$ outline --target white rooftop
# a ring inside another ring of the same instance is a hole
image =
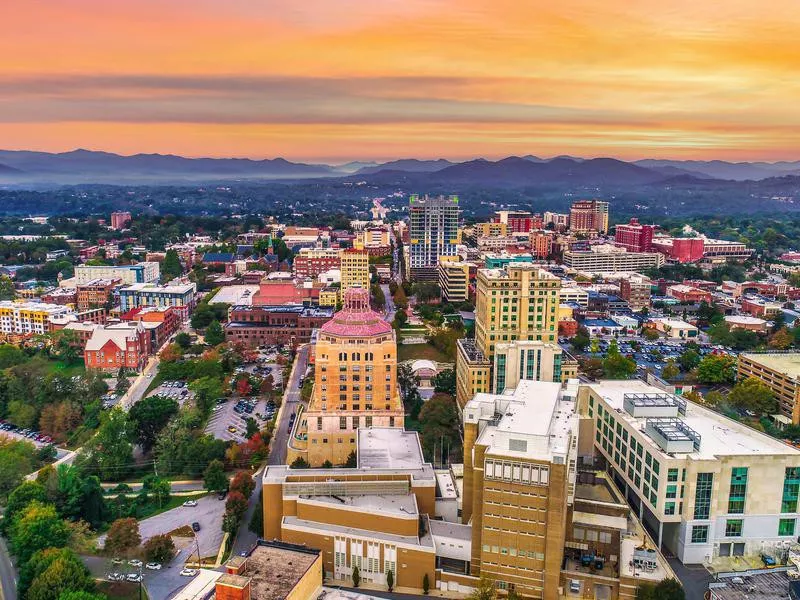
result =
[[[418,513],[415,494],[397,495],[381,494],[383,495],[319,496],[303,498],[303,502],[314,502],[332,505],[339,508],[353,508],[364,514],[384,513],[397,517],[407,516],[414,519],[418,518]]]
[[[731,456],[747,454],[799,455],[800,450],[690,401],[686,401],[686,415],[678,417],[700,436],[700,448],[686,455],[696,460],[707,460],[722,456]],[[633,429],[645,431],[647,417],[633,417],[624,409],[624,396],[631,393],[650,394],[664,394],[663,390],[647,384],[640,380],[606,380],[595,383],[586,384],[607,402],[610,408],[615,410],[614,418],[628,422]],[[650,450],[666,458],[665,454],[653,440],[653,446]]]
[[[416,433],[399,428],[358,428],[358,469],[411,469],[420,468],[424,462],[419,439]]]
[[[225,303],[236,306],[241,305],[252,305],[252,298],[259,290],[259,285],[233,285],[220,287],[219,291],[209,300],[209,304],[221,303]]]

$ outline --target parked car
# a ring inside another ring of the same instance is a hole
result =
[[[142,575],[137,573],[132,573],[127,575],[125,579],[129,582],[138,583],[142,581]]]
[[[125,579],[125,575],[124,575],[120,573],[113,572],[108,574],[108,580],[113,581],[122,581]]]
[[[194,532],[199,532],[201,528],[199,522],[193,522],[191,525],[191,526]]]
[[[775,558],[770,555],[763,553],[762,553],[760,557],[763,563],[766,567],[772,567],[777,565]]]
[[[160,570],[163,566],[159,563],[150,562],[145,565],[146,568],[152,570]]]
[[[189,577],[193,577],[197,575],[199,571],[197,569],[185,568],[180,571],[180,575],[182,576]]]
[[[132,559],[127,562],[131,566],[137,567],[141,567],[143,563],[140,560],[136,559]]]
[[[121,565],[124,563],[123,559],[119,558],[113,558],[111,562],[115,565]]]
[[[188,500],[183,503],[183,506],[188,507],[196,507],[198,504],[197,500]]]

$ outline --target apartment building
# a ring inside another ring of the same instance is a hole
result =
[[[443,301],[447,302],[456,303],[463,302],[469,299],[469,275],[471,264],[460,260],[459,256],[453,257],[440,257],[438,268],[438,279]]]
[[[406,261],[408,279],[415,281],[436,281],[439,256],[453,256],[457,254],[456,246],[460,241],[458,196],[440,197],[435,198],[412,195],[409,200],[409,234],[408,255]]]
[[[593,232],[607,234],[609,225],[609,203],[595,200],[580,200],[572,204],[569,217],[569,227],[572,232],[585,233],[589,233]]]
[[[120,211],[116,212],[112,212],[110,218],[111,224],[111,228],[116,230],[120,230],[125,228],[132,220],[132,216],[130,212],[124,211]]]
[[[378,227],[369,227],[360,232],[358,232],[355,243],[356,248],[365,250],[370,256],[384,256],[391,253],[391,244],[388,226],[382,226]]]
[[[650,305],[652,290],[652,283],[649,278],[639,275],[620,279],[620,296],[627,302],[631,309],[637,311]]]
[[[123,313],[142,306],[154,306],[160,308],[175,307],[183,319],[187,318],[195,307],[196,283],[180,283],[161,286],[144,283],[140,283],[125,287],[120,290],[120,309]]]
[[[634,272],[653,267],[661,267],[664,263],[664,256],[657,252],[628,252],[621,248],[605,245],[594,246],[589,250],[566,250],[563,254],[564,265],[581,272],[600,273],[617,273]]]
[[[503,269],[479,269],[477,273],[475,343],[473,349],[467,340],[459,340],[456,365],[457,375],[457,399],[459,406],[463,406],[472,396],[467,394],[472,390],[489,392],[491,384],[491,377],[485,377],[494,362],[495,344],[503,342],[511,342],[517,340],[534,340],[546,342],[555,342],[558,335],[557,323],[561,280],[535,265],[523,263],[510,263]]]
[[[571,303],[576,304],[583,308],[587,308],[589,301],[589,292],[587,289],[576,287],[562,287],[559,291],[559,299],[560,303]]]
[[[264,305],[257,306],[247,305],[232,306],[229,310],[229,318],[224,327],[226,341],[243,343],[251,347],[262,345],[285,345],[293,347],[310,342],[313,332],[333,318],[334,308],[330,306],[315,307],[292,304],[270,306]]]
[[[654,233],[658,226],[655,225],[648,225],[640,224],[637,218],[631,218],[629,224],[619,224],[615,226],[615,245],[623,248],[631,252],[648,252],[652,251],[652,244]]]
[[[340,258],[341,280],[341,293],[343,294],[349,289],[358,287],[369,291],[370,286],[369,255],[365,250],[351,249],[346,249],[341,251]]]
[[[624,489],[629,503],[656,541],[658,548],[664,547],[685,564],[707,564],[721,558],[774,552],[796,540],[800,481],[800,450],[712,411],[637,380],[627,381],[603,381],[582,386],[579,395],[579,411],[583,419],[593,423],[593,452],[620,488]],[[582,460],[591,461],[593,457],[584,455],[587,450],[582,448]]]
[[[293,267],[294,275],[299,278],[315,278],[327,271],[340,268],[340,250],[328,248],[301,248],[293,260]]]
[[[531,340],[518,340],[513,342],[505,342],[496,344],[493,369],[493,384],[491,389],[497,394],[501,394],[507,389],[515,389],[521,380],[555,382],[561,383],[577,377],[578,362],[557,344]]]
[[[543,216],[543,220],[544,228],[552,224],[554,229],[557,231],[562,231],[568,228],[570,215],[566,214],[557,213],[546,211]]]
[[[750,377],[757,378],[767,385],[773,392],[779,404],[780,414],[792,419],[793,424],[800,424],[800,352],[768,352],[766,353],[742,353],[738,355],[737,372],[737,379],[741,381]]]
[[[113,292],[115,288],[122,283],[120,279],[96,279],[83,283],[79,283],[76,287],[76,297],[78,310],[83,311],[98,307],[104,307],[109,305],[113,299]]]
[[[72,309],[64,305],[40,303],[36,302],[5,301],[0,301],[0,333],[10,335],[43,334],[49,332],[49,321],[50,317],[65,316],[73,313]]]
[[[123,321],[137,322],[141,323],[151,336],[151,348],[155,351],[163,346],[169,338],[179,330],[181,323],[180,317],[178,311],[172,307],[161,308],[153,307],[141,307],[120,315]]]
[[[492,221],[496,223],[501,223],[507,225],[509,233],[527,233],[535,229],[542,229],[544,226],[541,214],[532,214],[526,211],[516,211],[503,210],[493,213]]]
[[[92,266],[86,265],[75,266],[75,284],[81,284],[98,279],[106,279],[121,280],[125,285],[142,284],[154,284],[159,280],[160,272],[160,266],[158,262],[143,262],[132,265],[121,265],[117,266],[97,265]]]
[[[351,288],[344,293],[343,308],[319,329],[315,350],[314,388],[308,410],[297,421],[297,425],[289,440],[288,463],[300,456],[316,467],[328,460],[334,464],[344,464],[349,456],[356,448],[356,433],[360,427],[377,427],[402,428],[404,424],[404,410],[397,383],[397,346],[394,329],[381,316],[370,308],[368,289]]]
[[[553,235],[551,234],[539,231],[531,231],[529,235],[529,241],[532,255],[539,259],[546,259],[551,255],[553,244]]]

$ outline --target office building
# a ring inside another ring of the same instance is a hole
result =
[[[326,323],[332,318],[334,311],[332,306],[322,306],[318,307],[298,305],[284,304],[271,306],[262,305],[257,306],[247,305],[232,306],[229,310],[229,319],[224,328],[226,341],[243,343],[251,347],[263,345],[284,345],[293,347],[310,342],[313,331]]]
[[[648,277],[634,275],[620,280],[620,295],[628,304],[632,310],[637,311],[650,306],[652,287],[652,283]]]
[[[361,427],[404,427],[404,410],[397,383],[397,346],[394,329],[381,316],[370,308],[368,289],[351,288],[344,293],[343,308],[319,329],[315,350],[314,389],[308,409],[297,421],[297,425],[289,440],[288,463],[300,456],[314,466],[319,466],[327,460],[334,464],[344,464],[349,456],[356,448],[356,432]]]
[[[529,241],[532,255],[538,259],[547,259],[552,252],[553,242],[553,234],[547,233],[540,231],[531,231],[529,235]]]
[[[651,244],[653,250],[664,254],[670,262],[685,263],[697,262],[703,258],[704,248],[704,243],[702,238],[675,238],[658,236],[653,239]]]
[[[479,239],[485,237],[505,237],[509,235],[508,225],[505,223],[497,221],[492,221],[488,222],[478,223],[474,225],[474,230],[475,236]]]
[[[664,264],[664,256],[657,252],[646,253],[642,252],[628,252],[622,248],[606,245],[597,245],[588,250],[566,250],[563,254],[564,265],[581,272],[600,273],[618,273],[635,272],[649,268],[657,268]]]
[[[587,308],[589,301],[589,291],[583,288],[575,287],[562,287],[559,291],[559,299],[560,303],[576,304],[582,308]]]
[[[484,253],[484,267],[488,269],[493,269],[504,268],[512,262],[533,263],[533,256],[529,253],[509,253],[505,251],[501,252]]]
[[[120,230],[125,228],[132,220],[132,216],[130,212],[125,211],[125,212],[120,211],[118,212],[111,212],[111,228],[116,230]]]
[[[467,301],[469,297],[469,275],[471,264],[460,260],[459,256],[453,257],[440,257],[438,268],[438,277],[443,301],[453,303],[458,303]]]
[[[800,424],[800,352],[767,352],[765,353],[742,353],[738,355],[737,377],[739,381],[752,377],[759,379],[772,390],[779,404],[779,413],[791,419],[794,424]]]
[[[515,389],[521,380],[554,382],[561,383],[577,377],[578,362],[557,344],[531,340],[518,340],[513,342],[500,343],[496,345],[494,358],[492,391],[497,394],[501,394],[507,389]]]
[[[36,302],[24,302],[4,300],[0,302],[0,333],[10,335],[43,334],[49,332],[49,319],[52,317],[65,316],[73,313],[72,309],[64,305],[40,303]]]
[[[646,225],[640,224],[637,218],[631,218],[629,224],[619,224],[615,226],[615,245],[623,248],[631,252],[651,252],[654,233],[657,227],[656,225]]]
[[[116,287],[121,284],[121,280],[117,279],[97,279],[83,283],[79,283],[76,287],[76,297],[78,310],[83,311],[99,307],[109,307],[113,300],[113,292]]]
[[[353,288],[370,289],[369,255],[365,250],[351,249],[346,249],[341,251],[340,258],[341,282],[341,293],[343,294],[349,289]]]
[[[295,276],[299,278],[316,278],[321,274],[330,270],[340,268],[340,250],[328,248],[301,248],[299,252],[294,257],[292,266]]]
[[[163,308],[172,306],[177,309],[182,319],[186,319],[194,309],[196,288],[195,283],[178,283],[162,286],[147,284],[136,284],[121,288],[120,293],[120,312],[126,312],[142,306],[152,306]]]
[[[84,265],[75,266],[75,283],[80,284],[99,279],[117,279],[121,280],[123,284],[129,285],[146,283],[151,284],[158,281],[160,273],[160,266],[158,262],[144,262],[131,265],[110,266],[104,265],[98,265],[94,266]]]
[[[550,212],[549,211],[544,213],[543,218],[543,223],[545,228],[551,225],[554,230],[559,231],[563,231],[569,227],[569,214],[565,214]]]
[[[487,376],[493,363],[496,343],[520,340],[533,340],[547,342],[556,342],[558,334],[557,328],[560,282],[558,278],[535,265],[511,262],[503,269],[478,269],[476,295],[476,315],[474,348],[469,340],[459,340],[456,360],[457,380],[457,399],[459,406],[463,406],[472,396],[473,390],[489,392],[492,378]]]
[[[625,381],[603,381],[582,386],[579,395],[579,410],[584,420],[594,423],[593,450],[619,488],[625,489],[629,504],[652,534],[659,548],[664,547],[685,564],[707,564],[726,557],[774,553],[797,538],[798,495],[800,488],[800,450],[711,410],[666,393],[639,380]]]
[[[569,222],[570,231],[577,233],[599,233],[608,234],[609,203],[595,200],[581,200],[572,204],[570,211]]]
[[[666,337],[674,339],[692,340],[698,337],[699,333],[698,328],[691,324],[679,319],[663,317],[665,318],[654,318],[647,321],[645,327],[651,327],[657,331],[665,334]]]
[[[460,242],[458,197],[454,196],[446,198],[442,196],[435,198],[412,195],[409,201],[409,236],[408,255],[406,256],[407,276],[411,281],[436,281],[438,261],[440,256],[453,256],[457,254],[456,245]]]
[[[666,288],[666,295],[673,297],[681,302],[692,303],[698,303],[702,302],[711,303],[712,297],[711,292],[705,289],[694,286],[682,284],[677,284]]]
[[[388,225],[387,226],[369,227],[358,233],[356,238],[354,247],[364,250],[371,256],[384,256],[390,254],[392,250]]]

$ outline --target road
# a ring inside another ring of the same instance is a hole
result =
[[[141,400],[150,384],[158,369],[158,365],[160,361],[158,355],[154,355],[149,360],[142,372],[133,382],[129,388],[120,400],[119,404],[125,411],[129,410],[131,406]]]
[[[203,480],[188,480],[184,481],[171,481],[171,491],[174,493],[185,492],[202,491],[205,489]],[[139,492],[142,488],[142,482],[126,482],[127,485],[130,486],[133,492]],[[105,490],[110,490],[116,487],[119,483],[101,483],[101,487]]]
[[[2,585],[2,596],[3,600],[16,600],[17,596],[16,591],[16,572],[7,549],[5,539],[0,536],[0,585]]]
[[[385,299],[385,320],[390,323],[393,321],[396,310],[396,306],[393,300],[393,297],[390,292],[389,285],[387,284],[382,284],[381,286]]]
[[[270,445],[270,452],[267,465],[278,465],[285,464],[287,452],[289,416],[296,411],[301,398],[299,380],[307,369],[309,346],[305,345],[298,349],[295,365],[289,380],[286,385],[281,409],[279,411],[273,438]],[[256,543],[260,536],[249,530],[249,524],[255,511],[259,508],[258,500],[261,492],[263,467],[254,474],[255,488],[249,502],[248,508],[233,544],[231,553],[233,557],[245,551],[249,551]]]

